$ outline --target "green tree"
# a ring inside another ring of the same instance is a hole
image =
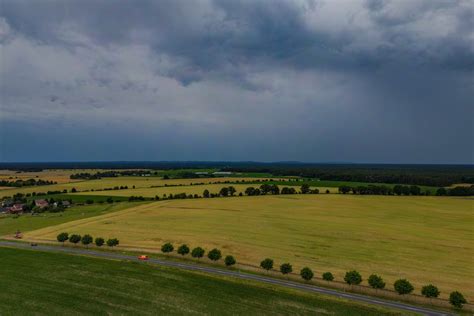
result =
[[[203,197],[205,198],[209,198],[210,197],[210,193],[209,190],[205,189],[203,193]]]
[[[439,196],[445,196],[447,195],[447,191],[446,188],[442,187],[440,188],[438,188],[436,192],[436,195]]]
[[[108,239],[106,243],[108,245],[106,246],[112,247],[117,246],[119,244],[119,240],[116,238],[111,238],[113,239]]]
[[[377,289],[381,289],[385,288],[386,283],[383,281],[382,277],[379,276],[375,274],[373,274],[369,276],[368,281],[369,285],[373,288],[377,290]]]
[[[97,237],[96,239],[95,237],[95,242],[96,246],[100,247],[104,245],[105,241],[103,238],[99,237]]]
[[[304,267],[300,272],[300,274],[303,279],[307,281],[310,281],[313,277],[314,275],[312,270],[308,267]]]
[[[397,195],[401,195],[403,193],[403,189],[401,185],[395,185],[393,188],[393,192]]]
[[[229,193],[232,197],[233,196],[235,196],[233,195],[237,192],[236,191],[235,187],[231,186],[228,187]]]
[[[215,248],[208,252],[208,258],[213,261],[217,261],[222,257],[221,252],[219,249]]]
[[[69,238],[69,242],[74,243],[72,244],[76,244],[80,242],[81,238],[81,236],[77,234],[72,234]]]
[[[292,272],[292,265],[288,263],[285,263],[280,266],[280,272],[285,275]]]
[[[420,187],[413,185],[409,187],[410,191],[410,194],[413,195],[419,195],[421,194],[421,190]]]
[[[440,293],[439,289],[435,286],[431,284],[428,285],[424,286],[423,285],[421,292],[422,295],[428,298],[436,298],[438,297]]]
[[[354,270],[352,271],[346,272],[344,279],[345,282],[350,285],[357,285],[361,283],[362,282],[362,278],[359,272]]]
[[[177,253],[182,255],[183,256],[189,253],[190,252],[190,248],[185,244],[182,245],[178,248]]]
[[[234,257],[230,255],[229,255],[225,257],[224,261],[226,266],[231,266],[236,264],[236,261]]]
[[[300,189],[302,194],[305,194],[310,193],[310,186],[307,184],[303,184]]]
[[[396,281],[395,280],[394,287],[395,291],[399,294],[402,295],[411,293],[414,289],[414,288],[410,282],[408,280],[404,279],[400,279]]]
[[[328,281],[333,281],[334,279],[334,277],[332,273],[330,272],[326,272],[322,274],[322,276],[323,280]]]
[[[91,235],[87,234],[83,236],[82,235],[81,242],[82,244],[86,246],[87,246],[94,241],[93,240],[93,239]]]
[[[220,196],[227,197],[229,194],[229,189],[228,187],[225,187],[221,188],[221,189],[219,193]]]
[[[172,244],[168,242],[168,243],[163,244],[161,248],[161,251],[166,254],[172,252],[174,250],[174,246]]]
[[[57,235],[57,240],[58,242],[62,242],[64,246],[64,242],[68,240],[69,238],[69,236],[67,232],[64,232]]]
[[[268,271],[272,269],[273,267],[274,261],[272,260],[273,259],[267,258],[262,261],[261,260],[260,266],[264,269]]]
[[[191,253],[192,257],[197,258],[199,259],[203,257],[205,253],[205,250],[204,249],[200,247],[197,247],[193,249]]]
[[[347,186],[341,186],[338,188],[339,192],[339,193],[346,194],[350,192],[351,191],[351,187]]]
[[[462,306],[467,303],[467,301],[461,293],[457,291],[453,291],[455,292],[450,293],[449,301],[451,305],[455,306],[454,307],[460,308],[464,307]]]
[[[260,191],[263,192],[261,193],[265,195],[270,192],[271,192],[271,185],[270,185],[266,183],[265,183],[260,186]]]

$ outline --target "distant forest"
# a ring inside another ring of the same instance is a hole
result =
[[[286,162],[263,163],[259,162],[196,162],[192,161],[180,162],[165,161],[161,162],[148,162],[71,162],[49,163],[0,163],[0,169],[7,169],[19,171],[39,171],[45,169],[153,169],[157,170],[215,168],[225,171],[240,172],[251,172],[266,173],[276,176],[298,176],[306,178],[316,178],[322,180],[351,181],[377,183],[402,184],[436,186],[447,186],[457,183],[467,183],[474,184],[474,165],[415,165],[393,164],[333,164]]]

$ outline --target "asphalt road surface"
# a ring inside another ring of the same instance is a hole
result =
[[[428,309],[403,303],[379,299],[357,294],[347,293],[311,285],[268,277],[246,273],[238,271],[197,265],[190,263],[183,263],[152,258],[149,258],[147,262],[163,266],[171,267],[194,271],[199,271],[211,274],[227,276],[242,279],[277,285],[289,288],[301,290],[307,292],[319,293],[358,302],[366,303],[391,308],[432,316],[451,315],[445,312]],[[140,261],[136,256],[121,254],[122,253],[104,252],[79,248],[61,247],[44,245],[32,246],[28,243],[18,242],[0,241],[0,246],[24,249],[29,249],[41,251],[58,252],[80,255],[84,255],[103,258],[136,261]]]

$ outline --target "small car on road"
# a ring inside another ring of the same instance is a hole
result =
[[[33,243],[29,244],[33,247],[35,247],[39,245],[36,243]]]
[[[141,255],[137,257],[139,258],[137,259],[142,260],[148,260],[148,256],[146,255]]]

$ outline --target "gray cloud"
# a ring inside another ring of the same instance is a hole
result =
[[[474,37],[472,1],[194,1],[120,1],[7,1],[2,2],[0,17],[1,80],[0,161],[61,160],[158,160],[187,159],[340,161],[377,162],[442,162],[473,163]],[[50,150],[31,150],[32,146],[21,146],[27,139],[37,146],[50,146]]]

